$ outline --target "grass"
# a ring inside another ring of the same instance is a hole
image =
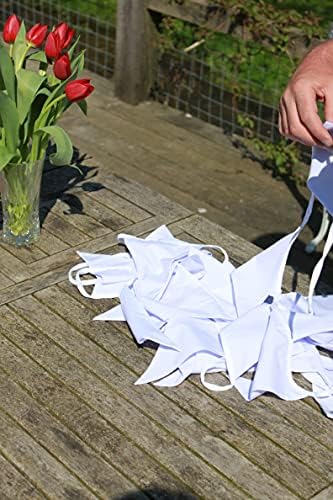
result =
[[[60,5],[68,9],[81,12],[81,13],[91,15],[92,17],[96,17],[101,18],[107,21],[115,22],[116,12],[117,0],[55,0],[54,5]]]
[[[332,0],[265,0],[269,3],[280,9],[292,9],[296,10],[302,14],[307,15],[305,14],[310,13],[320,17],[323,19],[322,23],[326,23],[326,20],[332,21],[333,17],[333,9]]]

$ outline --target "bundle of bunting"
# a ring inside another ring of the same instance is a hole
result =
[[[210,246],[185,242],[175,238],[164,225],[144,239],[124,234],[119,235],[118,240],[127,247],[128,252],[111,255],[79,253],[83,261],[70,271],[69,280],[77,286],[81,293],[94,299],[105,298],[120,298],[120,304],[98,316],[95,320],[127,321],[137,343],[141,344],[148,340],[157,343],[157,350],[150,364],[136,384],[152,383],[159,386],[177,386],[192,374],[199,374],[203,385],[212,391],[223,391],[235,387],[248,402],[268,391],[286,400],[296,400],[311,396],[317,401],[327,416],[333,418],[333,356],[328,355],[333,351],[333,296],[317,296],[313,293],[325,260],[333,241],[333,228],[330,229],[322,256],[312,274],[308,296],[304,296],[296,292],[284,293],[282,289],[283,274],[290,249],[310,217],[315,197],[333,214],[333,199],[331,193],[333,182],[333,154],[323,149],[314,148],[308,185],[312,193],[303,221],[297,229],[237,268],[232,265],[223,249],[224,259],[222,263],[212,255]],[[207,381],[207,373],[224,372],[228,381],[220,385]],[[293,373],[300,373],[312,386],[311,391],[298,385],[293,377]],[[88,272],[96,277],[86,280],[82,276]],[[90,285],[94,286],[90,295],[85,288]]]

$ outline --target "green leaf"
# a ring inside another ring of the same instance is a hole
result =
[[[85,56],[85,50],[82,50],[79,55],[75,58],[71,64],[72,74],[73,76],[73,72],[75,75],[75,80],[81,74],[84,68]]]
[[[21,24],[20,29],[18,33],[14,43],[14,48],[16,43],[26,43],[26,29],[24,21],[22,21]]]
[[[0,51],[0,70],[2,79],[4,83],[4,87],[7,91],[8,96],[14,101],[16,100],[15,95],[15,74],[12,60],[9,55],[7,48],[1,46]]]
[[[24,132],[23,143],[25,144],[29,142],[29,140],[32,136],[36,121],[40,115],[40,111],[42,108],[47,97],[49,96],[50,92],[47,88],[43,87],[37,92],[37,94],[32,107],[31,106],[31,111],[28,115],[27,119],[24,123]]]
[[[22,21],[20,29],[13,45],[13,56],[15,68],[16,71],[18,69],[27,48],[26,34],[26,30],[24,22]]]
[[[15,156],[15,153],[11,153],[4,145],[0,145],[0,171],[4,169],[6,166],[6,165],[10,163]]]
[[[37,132],[43,132],[47,134],[54,140],[56,147],[57,151],[50,156],[50,162],[57,166],[66,165],[70,165],[73,155],[73,148],[72,143],[68,135],[63,129],[58,126],[54,125],[54,126],[43,127],[37,130]]]
[[[48,63],[46,55],[44,51],[36,51],[38,52],[34,52],[27,58],[30,60],[46,63],[46,64]]]
[[[70,59],[72,59],[74,52],[79,42],[80,38],[80,37],[79,35],[71,47],[68,51],[68,56],[69,54]]]
[[[14,101],[4,93],[0,91],[0,113],[5,133],[5,142],[8,149],[11,153],[15,153],[19,143],[19,119],[18,112],[15,105]]]
[[[87,101],[85,100],[81,100],[76,102],[78,103],[77,104],[85,116],[87,116],[88,107],[87,105]]]
[[[18,84],[17,95],[17,107],[19,116],[19,120],[21,124],[25,121],[26,117],[30,110],[33,102],[40,88],[46,80],[46,78],[33,71],[22,68],[17,72],[17,80]]]

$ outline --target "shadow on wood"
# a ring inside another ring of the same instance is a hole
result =
[[[64,215],[77,214],[84,214],[84,207],[81,201],[75,194],[78,190],[89,192],[96,191],[103,189],[103,185],[99,183],[91,181],[98,173],[97,167],[83,164],[88,159],[86,155],[81,155],[78,149],[74,147],[73,166],[67,166],[55,167],[48,161],[45,163],[42,181],[40,205],[40,217],[42,226],[48,214],[58,199],[64,202],[68,205],[68,210],[64,211]]]

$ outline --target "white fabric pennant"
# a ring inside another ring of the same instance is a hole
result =
[[[333,350],[333,296],[315,296],[314,291],[327,255],[333,242],[333,228],[331,228],[322,257],[315,267],[307,297],[295,292],[282,293],[282,279],[290,249],[310,217],[315,198],[319,199],[333,216],[333,153],[324,149],[314,148],[308,183],[311,194],[310,201],[302,222],[295,230],[236,269],[231,263],[225,251],[219,247],[190,243],[176,239],[166,226],[161,226],[144,239],[121,233],[118,238],[128,251],[114,255],[78,253],[84,262],[75,266],[69,273],[69,279],[83,295],[93,298],[119,298],[121,304],[95,317],[99,320],[127,321],[137,342],[154,341],[158,346],[155,355],[147,369],[138,380],[136,384],[153,383],[158,386],[177,386],[192,374],[199,374],[202,384],[211,391],[222,392],[234,387],[248,402],[268,391],[286,400],[295,400],[310,396],[314,397],[328,417],[333,418],[333,356],[326,353]],[[312,386],[311,390],[302,387],[293,379],[293,373],[301,373]],[[211,254],[211,247],[221,251],[225,260],[221,262]],[[209,375],[218,371],[225,375],[217,377]],[[333,123],[325,123],[326,127],[333,130]]]

